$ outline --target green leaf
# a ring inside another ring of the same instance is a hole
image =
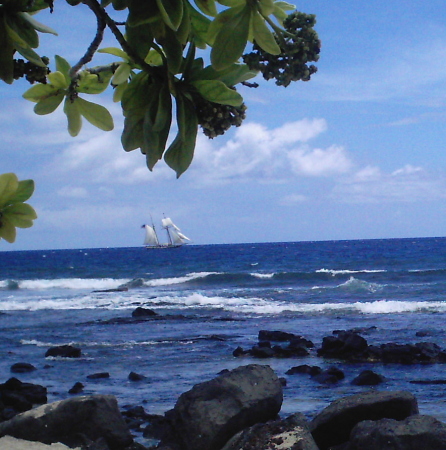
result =
[[[165,24],[174,31],[177,31],[181,23],[183,15],[183,0],[156,0],[162,18]]]
[[[149,51],[145,59],[144,60],[146,63],[151,65],[158,66],[162,65],[163,63],[162,57],[158,51],[152,49],[152,50]]]
[[[199,48],[206,48],[206,44],[209,43],[208,38],[208,32],[211,21],[206,17],[197,11],[187,3],[190,17],[190,21],[192,36],[196,46]]]
[[[128,8],[129,12],[126,24],[129,27],[133,27],[138,26],[144,24],[155,22],[160,19],[160,12],[158,7],[155,1],[129,0]]]
[[[22,96],[25,99],[36,103],[43,99],[47,97],[55,94],[57,90],[53,85],[47,84],[36,84],[26,91]]]
[[[114,88],[113,95],[113,102],[117,102],[121,101],[124,91],[126,90],[128,85],[128,81],[125,82],[120,84]]]
[[[216,80],[199,80],[191,83],[198,91],[202,97],[211,102],[238,107],[243,103],[243,99],[241,95],[233,89],[228,88],[222,81]]]
[[[112,78],[111,83],[114,85],[118,85],[128,81],[131,72],[131,68],[129,64],[125,63],[121,63],[115,72]]]
[[[52,34],[57,36],[58,35],[56,31],[55,31],[51,28],[41,23],[36,20],[29,14],[25,12],[19,12],[18,15],[20,17],[30,24],[29,25],[39,32]]]
[[[37,218],[37,215],[35,211],[29,204],[23,203],[16,203],[7,207],[3,211],[3,217],[8,219],[13,226],[23,228],[27,228],[33,226],[33,220]]]
[[[45,115],[49,114],[53,112],[58,108],[65,96],[65,92],[61,91],[55,95],[49,96],[41,100],[36,104],[34,108],[34,112],[39,115]]]
[[[112,0],[112,3],[115,10],[123,10],[127,8],[128,6],[128,0]]]
[[[184,3],[182,20],[179,26],[176,34],[178,39],[182,45],[186,46],[189,40],[190,40],[191,24],[191,20],[189,12],[189,8],[187,6],[188,3]],[[181,0],[182,2],[185,0]]]
[[[131,115],[131,116],[125,118],[123,132],[121,136],[121,142],[124,150],[128,152],[142,147],[144,144],[144,134],[143,132],[144,116]]]
[[[246,46],[250,25],[251,9],[248,5],[242,8],[238,7],[227,10],[224,12],[232,12],[227,14],[215,39],[211,53],[211,62],[213,67],[217,70],[222,70],[228,67],[240,58]],[[219,18],[217,17],[214,22]]]
[[[215,70],[212,66],[208,66],[200,71],[197,71],[194,73],[193,80],[208,80],[217,79],[223,82],[229,87],[234,86],[237,84],[250,79],[256,76],[259,72],[251,70],[246,64],[233,64],[226,69],[219,71]]]
[[[64,113],[66,114],[68,121],[68,129],[70,136],[74,137],[78,135],[81,129],[82,125],[82,120],[81,115],[79,111],[77,102],[77,98],[72,101],[66,96],[64,106]]]
[[[30,179],[26,180],[22,180],[18,182],[18,187],[14,195],[10,198],[10,202],[13,203],[23,202],[29,199],[32,195],[34,191],[35,186],[34,185],[34,181]]]
[[[217,0],[219,4],[229,7],[233,7],[240,6],[246,4],[246,0]]]
[[[151,87],[151,100],[148,106],[144,119],[143,131],[144,137],[144,142],[141,148],[142,152],[146,155],[147,167],[152,170],[155,164],[161,159],[164,152],[170,129],[172,120],[172,102],[168,84],[166,81],[164,84],[153,83]]]
[[[51,84],[57,89],[66,89],[70,86],[66,79],[63,73],[58,71],[56,71],[48,74],[48,78]]]
[[[144,59],[152,47],[153,42],[154,38],[153,33],[151,27],[147,24],[136,26],[126,26],[126,39],[128,43],[136,52],[140,58]]]
[[[95,94],[99,94],[105,91],[108,87],[111,79],[113,75],[113,72],[110,67],[110,70],[99,72],[101,73],[90,73],[88,70],[81,72],[78,82],[78,86],[77,91],[80,93]]]
[[[106,48],[100,49],[99,48],[98,53],[102,53],[111,54],[111,55],[120,57],[126,61],[127,63],[130,59],[126,52],[119,48],[109,47]]]
[[[15,46],[17,51],[25,58],[29,61],[36,65],[40,67],[46,67],[46,66],[37,53],[29,47],[22,47],[17,44]]]
[[[4,218],[0,218],[0,238],[4,238],[7,242],[11,243],[15,242],[16,238],[16,228],[12,224],[7,217],[2,217]]]
[[[6,29],[4,21],[4,16],[0,11],[0,79],[9,84],[12,84],[14,80],[13,73],[14,75],[14,65],[13,60],[14,50],[13,46]]]
[[[264,51],[272,55],[278,55],[282,52],[274,37],[272,33],[267,26],[262,16],[256,11],[255,11],[252,16],[253,35],[256,42]]]
[[[15,194],[18,188],[19,184],[17,176],[13,173],[6,173],[1,175],[0,176],[0,208],[8,204],[9,204],[10,200]]]
[[[104,107],[95,103],[90,102],[78,97],[76,100],[77,106],[80,113],[85,119],[93,125],[100,129],[104,131],[111,131],[114,127],[113,119],[109,111]]]
[[[198,120],[193,102],[180,92],[176,98],[176,113],[178,129],[178,133],[174,140],[165,153],[164,158],[165,162],[176,172],[178,178],[184,173],[192,162],[195,146],[198,127]]]
[[[215,0],[195,0],[195,3],[201,11],[205,14],[213,17],[217,16],[217,9],[215,4]]]
[[[71,69],[71,65],[62,57],[58,55],[55,56],[56,66],[56,70],[60,72],[64,75],[66,80],[69,84],[71,83],[71,79],[69,74]]]
[[[9,35],[13,42],[18,45],[22,47],[28,47],[37,48],[39,44],[39,39],[36,30],[32,27],[17,14],[6,14],[5,17],[6,28]]]
[[[159,40],[160,43],[163,47],[166,57],[169,70],[172,74],[176,74],[180,72],[180,70],[183,60],[183,46],[179,41],[175,33],[170,28],[166,28],[166,33],[164,38]]]
[[[274,4],[273,0],[259,0],[259,7],[261,12],[263,16],[267,16],[266,17],[273,13],[274,9]]]

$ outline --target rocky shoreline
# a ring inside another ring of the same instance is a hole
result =
[[[446,450],[446,425],[433,417],[419,414],[417,399],[410,392],[378,390],[366,387],[363,393],[339,398],[312,417],[297,413],[284,418],[280,415],[287,378],[280,378],[268,364],[246,364],[231,370],[224,370],[213,379],[196,385],[179,397],[173,409],[162,415],[149,415],[141,405],[119,409],[117,399],[112,395],[83,395],[83,384],[77,381],[70,391],[71,398],[47,404],[46,387],[23,382],[18,379],[21,373],[30,372],[36,369],[28,363],[16,363],[10,368],[14,376],[0,386],[0,448],[6,450],[63,450],[70,448],[89,450],[393,450]],[[262,360],[269,358],[296,358],[312,353],[325,361],[349,363],[441,364],[446,362],[446,352],[434,343],[400,344],[388,343],[369,345],[363,334],[373,333],[373,329],[335,330],[332,335],[324,337],[319,348],[304,337],[280,331],[260,330],[257,343],[249,351],[239,347],[234,350],[234,357],[241,358],[245,355]],[[334,384],[345,378],[344,372],[334,365],[324,370],[317,366],[295,365],[286,372],[287,376],[306,375],[318,383],[326,385]],[[384,377],[370,369],[364,371],[350,382],[360,386],[375,386],[385,382]],[[65,345],[48,349],[45,356],[80,358],[81,349]],[[145,446],[134,439],[138,433],[155,443],[150,447]],[[446,384],[445,379],[412,381],[419,384]],[[107,371],[87,376],[92,379],[108,378]],[[144,379],[143,375],[131,372],[128,380],[137,381]],[[144,320],[152,316],[143,311]],[[133,315],[134,319],[140,320],[141,316]]]

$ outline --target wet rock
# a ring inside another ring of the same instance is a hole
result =
[[[174,432],[171,436],[164,439],[162,445],[183,450],[219,450],[233,435],[242,430],[257,423],[275,419],[280,410],[283,399],[282,387],[277,376],[269,366],[253,364],[236,368],[209,381],[195,385],[191,390],[182,394],[179,398],[173,410],[166,412],[166,418],[171,422]]]
[[[389,418],[397,420],[403,420],[410,416],[418,413],[418,407],[416,398],[410,392],[400,391],[378,392],[373,391],[367,393],[359,394],[342,398],[333,402],[314,418],[310,424],[310,429],[317,444],[321,450],[326,450],[333,446],[340,445],[348,441],[350,433],[355,425],[365,420],[379,420],[385,418]]]
[[[344,372],[336,367],[331,367],[327,369],[313,375],[312,378],[315,381],[321,384],[335,384],[345,378]]]
[[[16,363],[11,366],[10,371],[13,373],[28,373],[37,370],[36,367],[29,363],[21,362],[17,363]]]
[[[371,370],[364,370],[356,377],[352,380],[351,384],[359,386],[372,385],[377,385],[385,381],[384,377],[376,373]]]
[[[150,309],[141,307],[137,307],[132,313],[132,317],[143,317],[156,316],[157,314],[156,312]]]
[[[89,375],[88,374],[86,378],[89,379],[105,379],[110,378],[110,376],[109,372],[101,372],[97,373],[94,373]]]
[[[21,439],[41,442],[47,444],[60,442],[70,447],[82,446],[86,439],[93,442],[103,438],[110,450],[122,450],[133,442],[131,435],[119,411],[115,397],[108,395],[96,395],[94,396],[81,396],[41,406],[29,411],[22,413],[7,421],[0,424],[0,436],[8,435]]]
[[[287,375],[302,374],[309,374],[310,376],[314,376],[320,374],[322,371],[321,367],[315,366],[304,365],[301,365],[293,367],[286,372]]]
[[[129,373],[128,377],[129,381],[135,381],[133,382],[139,381],[141,381],[147,378],[143,375],[136,373],[132,371],[132,372]]]
[[[323,338],[322,347],[317,352],[318,356],[334,358],[339,358],[349,360],[361,360],[365,359],[368,346],[366,339],[354,332],[343,331],[339,331],[337,336],[328,336]]]
[[[347,450],[417,450],[421,449],[438,450],[446,449],[446,425],[431,416],[421,415],[414,415],[400,421],[392,419],[383,419],[376,421],[369,420],[361,422],[353,428]]]
[[[73,386],[68,392],[70,394],[77,394],[82,392],[84,387],[84,385],[80,382],[76,382]]]
[[[75,358],[79,358],[81,355],[81,349],[70,345],[60,345],[62,346],[58,346],[52,347],[46,351],[45,356],[46,357],[54,357]]]
[[[296,335],[295,334],[281,331],[276,331],[260,330],[258,336],[258,340],[261,341],[274,341],[278,342],[289,341],[292,339],[300,337]]]
[[[0,449],[7,450],[70,450],[70,448],[60,443],[56,444],[48,445],[38,442],[34,442],[26,440],[18,439],[11,436],[5,436],[0,439]],[[78,448],[74,450],[82,450]]]
[[[308,428],[308,424],[304,416],[298,413],[291,416],[283,420],[270,421],[263,424],[257,424],[237,434],[226,443],[222,450],[277,450],[281,449],[306,450],[319,450]]]

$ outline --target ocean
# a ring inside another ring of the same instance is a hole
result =
[[[387,378],[376,390],[408,390],[417,396],[421,413],[446,421],[446,391],[444,385],[410,383],[415,380],[446,379],[445,365],[353,364],[317,357],[314,349],[307,357],[259,359],[232,356],[236,346],[248,349],[257,343],[259,330],[279,330],[301,335],[320,347],[323,338],[335,330],[370,329],[364,336],[369,344],[433,342],[446,349],[446,238],[403,239],[240,244],[228,245],[191,245],[175,249],[116,248],[32,251],[2,251],[0,261],[0,383],[14,376],[23,381],[47,386],[49,401],[70,398],[69,389],[78,381],[84,385],[83,394],[115,394],[120,405],[142,405],[149,414],[161,414],[173,407],[179,395],[197,383],[213,378],[222,370],[253,363],[270,365],[280,377],[287,378],[281,415],[299,412],[312,416],[337,398],[371,389],[352,385],[350,381],[364,369],[371,369]],[[336,366],[345,372],[345,379],[334,385],[320,385],[306,375],[285,375],[287,369],[302,364],[317,365],[323,368]],[[46,349],[65,343],[81,348],[81,358],[45,358]],[[158,314],[153,320],[129,321],[136,307],[150,308]],[[32,363],[37,371],[14,375],[9,368],[16,362]],[[110,378],[90,380],[87,375],[108,371]],[[147,377],[137,382],[128,380],[130,371]],[[425,337],[416,336],[422,330]]]

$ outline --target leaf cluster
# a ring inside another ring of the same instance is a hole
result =
[[[37,83],[24,94],[24,98],[36,103],[34,110],[39,115],[50,114],[62,104],[68,123],[68,131],[74,137],[80,132],[83,118],[102,130],[111,130],[114,124],[110,113],[102,106],[86,100],[84,96],[103,92],[110,84],[113,89],[113,100],[121,103],[124,119],[124,127],[121,140],[125,151],[139,149],[145,155],[148,168],[152,170],[161,158],[180,176],[189,166],[193,158],[198,126],[210,138],[220,135],[232,126],[240,126],[246,114],[246,106],[237,87],[244,84],[263,70],[263,61],[256,64],[240,62],[247,47],[254,45],[254,51],[282,61],[281,73],[294,71],[296,57],[285,59],[283,55],[307,52],[309,27],[287,22],[289,14],[295,7],[283,1],[261,0],[66,0],[72,7],[84,2],[97,18],[98,28],[90,46],[78,63],[71,65],[61,56],[55,56],[56,70],[46,74],[44,82]],[[0,78],[10,84],[14,77],[12,60],[15,52],[19,53],[29,62],[38,66],[46,65],[33,49],[38,47],[38,32],[56,32],[35,21],[31,14],[51,5],[44,0],[0,0]],[[87,68],[97,51],[108,54],[117,59],[107,66]],[[100,49],[103,31],[108,26],[119,46]],[[127,14],[125,22],[119,23],[111,18],[116,10]],[[203,51],[208,51],[210,64],[204,64]],[[172,123],[176,123],[176,130],[172,140]],[[8,69],[2,66],[1,61],[9,62]]]
[[[16,227],[23,228],[30,228],[33,224],[33,220],[37,218],[35,210],[28,204],[24,202],[30,198],[34,190],[34,182],[31,180],[25,180],[19,181],[16,175],[12,173],[0,174],[0,241],[3,237],[8,243],[13,243],[16,238]]]

